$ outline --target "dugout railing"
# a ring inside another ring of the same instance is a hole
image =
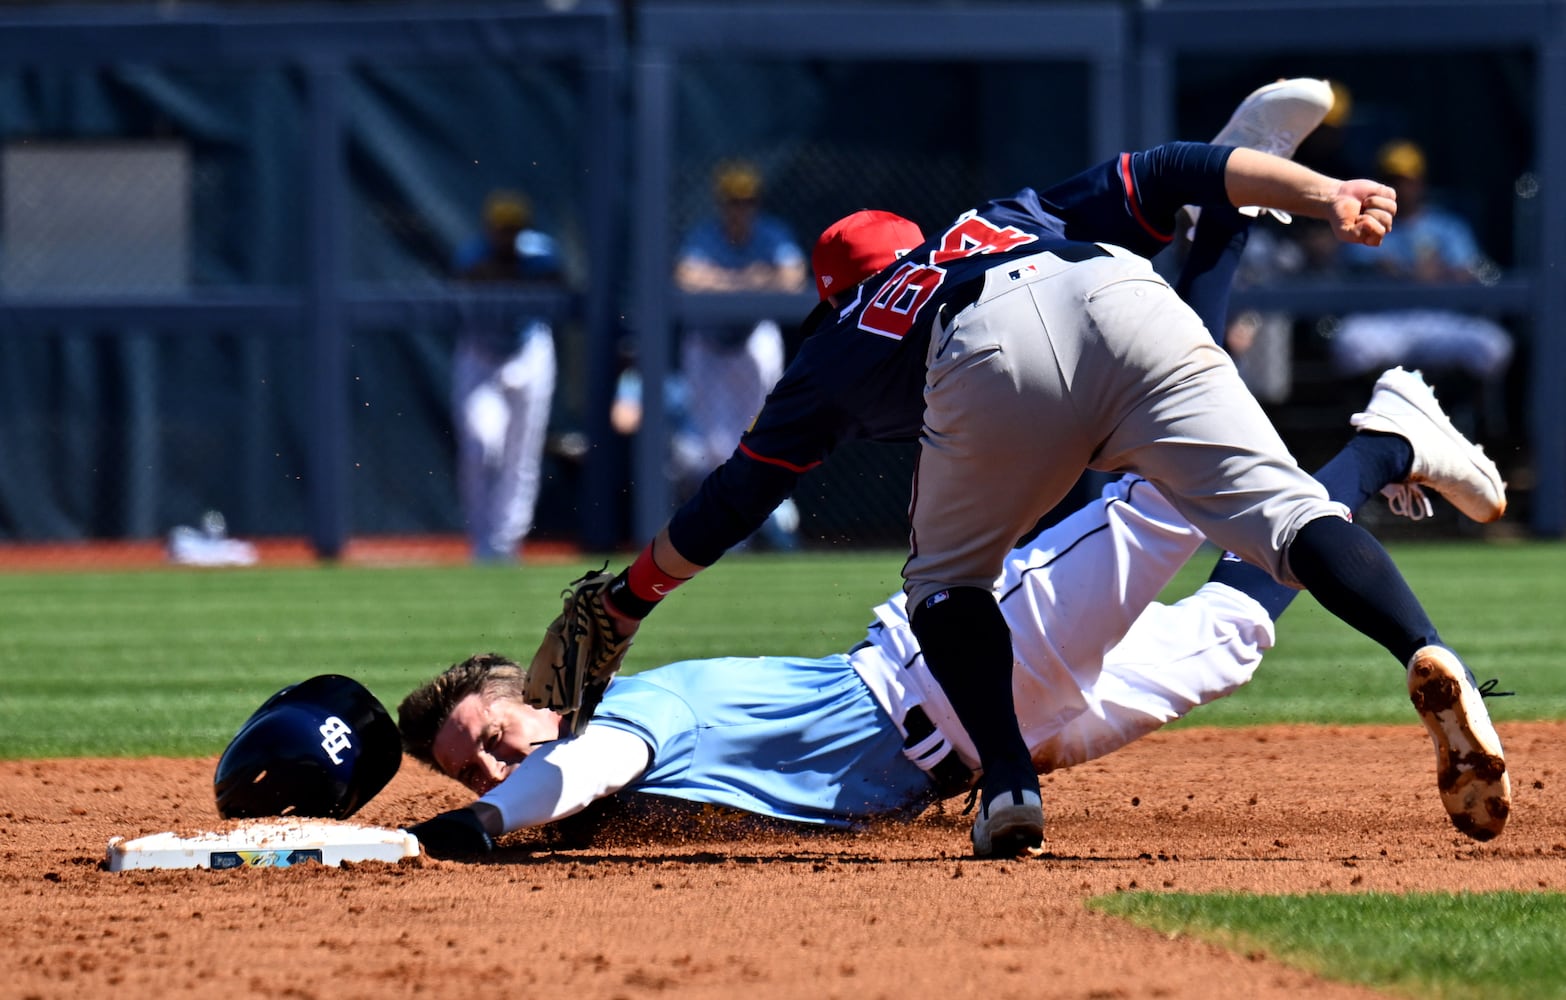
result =
[[[780,186],[802,240],[852,205],[850,196],[905,199],[934,214],[1024,183],[1035,183],[1121,148],[1176,135],[1191,61],[1318,52],[1374,60],[1389,52],[1516,52],[1531,101],[1533,172],[1540,182],[1517,265],[1492,285],[1440,288],[1320,281],[1244,289],[1236,303],[1297,312],[1432,305],[1524,318],[1531,333],[1527,379],[1533,475],[1529,527],[1541,537],[1566,534],[1566,342],[1557,331],[1566,300],[1566,6],[1557,0],[1315,2],[1115,4],[638,4],[624,23],[617,4],[585,0],[562,9],[508,4],[218,7],[12,7],[0,16],[0,59],[10,72],[95,73],[133,67],[281,69],[301,111],[304,151],[285,171],[303,206],[297,230],[273,231],[298,257],[298,281],[213,283],[174,292],[70,295],[0,293],[0,336],[11,339],[84,336],[148,353],[147,344],[231,338],[246,342],[235,364],[260,376],[259,344],[288,341],[303,414],[283,442],[303,455],[289,489],[302,492],[303,527],[320,555],[332,558],[363,525],[355,516],[354,428],[363,423],[349,358],[400,325],[449,325],[459,310],[525,306],[575,318],[583,330],[574,376],[587,452],[567,499],[579,541],[600,549],[623,539],[606,499],[624,485],[603,452],[613,438],[607,422],[621,332],[632,338],[648,384],[670,375],[681,325],[718,318],[804,317],[813,295],[678,295],[669,280],[678,232],[703,198],[709,164],[726,151],[757,152],[769,166],[787,168]],[[542,59],[567,60],[579,73],[568,152],[577,185],[565,199],[584,257],[572,295],[462,295],[439,281],[361,282],[349,267],[348,176],[362,154],[350,75],[361,68],[481,63],[522,66]],[[170,458],[157,445],[158,408],[169,395],[199,396],[202,385],[156,387],[158,366],[145,366],[143,382],[114,390],[133,398],[123,411],[130,512],[116,524],[127,536],[154,536],[167,527],[151,497]],[[668,421],[660,393],[646,393],[630,482],[631,536],[644,539],[666,518],[674,498],[666,473]],[[232,450],[265,452],[268,388],[260,377],[241,379]],[[225,486],[241,494],[277,473],[259,457],[224,466]],[[884,489],[885,535],[895,537],[907,482],[865,463]],[[780,89],[725,103],[771,73],[813,84],[811,93]],[[888,106],[887,78],[912,74],[929,83]],[[48,478],[17,468],[9,455],[16,490],[58,488]],[[814,147],[794,150],[776,139],[802,120]],[[415,419],[433,425],[446,419],[440,406],[426,404]],[[10,143],[28,138],[0,114],[0,137]],[[9,372],[15,382],[47,381],[50,372]],[[40,138],[104,134],[90,125]],[[940,182],[919,189],[914,167]],[[421,477],[450,476],[449,469],[419,468]]]

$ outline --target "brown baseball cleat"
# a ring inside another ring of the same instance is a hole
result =
[[[1511,796],[1509,778],[1501,744],[1491,722],[1480,691],[1469,671],[1451,650],[1433,645],[1421,648],[1412,656],[1406,672],[1410,697],[1432,739],[1437,757],[1437,780],[1442,801],[1456,828],[1471,838],[1485,842],[1501,834],[1509,815]]]

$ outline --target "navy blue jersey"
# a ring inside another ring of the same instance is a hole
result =
[[[1138,153],[1122,154],[1040,194],[1031,187],[971,210],[855,290],[855,297],[838,311],[823,305],[811,318],[814,327],[731,458],[706,478],[697,494],[677,511],[668,527],[676,550],[693,562],[707,566],[754,531],[794,488],[800,475],[819,464],[841,442],[857,439],[894,442],[917,440],[923,424],[926,353],[932,326],[944,308],[950,315],[973,301],[988,270],[1045,251],[1073,260],[1104,253],[1093,243],[1111,243],[1150,257],[1170,241],[1181,205],[1227,205],[1223,174],[1231,148],[1192,143],[1171,143]]]

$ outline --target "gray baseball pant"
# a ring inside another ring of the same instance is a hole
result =
[[[957,586],[991,589],[1013,544],[1066,495],[1084,469],[1136,472],[1154,483],[1176,509],[1211,540],[1294,587],[1298,585],[1283,556],[1301,526],[1322,516],[1348,514],[1298,465],[1229,359],[1192,311],[1142,257],[1108,246],[1111,255],[1070,263],[1047,252],[990,269],[978,299],[932,331],[927,369],[925,422],[911,503],[910,556],[903,573],[911,608],[939,590]]]

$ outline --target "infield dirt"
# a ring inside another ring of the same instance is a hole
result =
[[[1046,778],[1049,855],[1033,861],[985,862],[969,859],[961,798],[910,823],[851,834],[741,831],[720,817],[692,815],[665,826],[601,833],[587,846],[516,836],[484,864],[420,861],[280,870],[108,872],[103,865],[108,838],[216,825],[210,782],[215,760],[0,761],[0,930],[7,947],[0,997],[478,997],[502,994],[588,998],[873,998],[1366,997],[1378,994],[1297,971],[1260,954],[1243,955],[1149,931],[1086,910],[1084,899],[1121,890],[1356,891],[1566,889],[1566,809],[1554,787],[1566,777],[1566,725],[1502,724],[1515,791],[1512,821],[1500,840],[1478,845],[1452,830],[1438,802],[1429,740],[1421,727],[1194,729],[1154,735],[1105,760]],[[399,827],[468,800],[456,785],[407,761],[398,776],[353,821]]]

